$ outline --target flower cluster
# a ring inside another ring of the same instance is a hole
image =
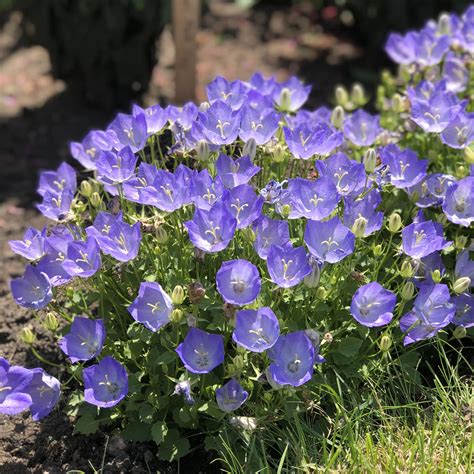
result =
[[[246,409],[247,404],[259,405],[262,394],[279,390],[289,396],[299,392],[287,389],[312,382],[315,371],[324,372],[326,366],[351,364],[356,353],[362,362],[374,350],[388,351],[390,346],[373,344],[380,339],[398,341],[405,345],[432,338],[452,323],[460,337],[474,324],[472,240],[474,216],[474,169],[465,167],[474,157],[471,105],[471,33],[474,23],[473,7],[460,18],[452,14],[404,36],[391,35],[386,48],[389,55],[403,66],[397,78],[386,74],[377,99],[381,114],[373,115],[360,108],[366,101],[361,85],[350,93],[340,87],[336,90],[336,108],[303,109],[311,90],[294,77],[283,84],[257,73],[246,82],[218,77],[207,86],[207,103],[176,106],[133,107],[131,114],[118,114],[106,129],[90,131],[81,143],[71,143],[71,155],[89,174],[76,188],[76,172],[68,163],[41,175],[38,193],[44,198],[38,209],[56,223],[42,230],[28,229],[23,240],[9,242],[14,252],[29,260],[24,275],[10,283],[17,304],[37,311],[47,307],[64,323],[57,335],[60,348],[68,356],[74,380],[83,386],[82,401],[100,407],[113,407],[125,398],[126,407],[111,418],[147,425],[172,412],[169,422],[195,428],[199,414],[214,407],[224,413]],[[50,410],[59,397],[59,383],[42,373],[7,366],[6,361],[0,387],[0,410],[7,413],[11,406],[30,406],[33,413],[47,411],[38,407],[31,392],[41,382],[55,393],[46,399]],[[27,377],[31,373],[41,373],[42,379]]]

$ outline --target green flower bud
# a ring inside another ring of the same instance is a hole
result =
[[[471,279],[468,277],[461,277],[455,281],[453,285],[453,289],[454,293],[459,294],[463,293],[464,292],[469,288],[471,283]]]
[[[363,158],[363,162],[365,169],[367,173],[371,173],[375,170],[377,161],[377,158],[375,150],[371,148],[369,148],[364,154]]]
[[[283,162],[285,158],[285,148],[281,143],[277,143],[273,148],[273,160],[277,163]]]
[[[183,320],[184,314],[182,310],[178,308],[174,308],[170,316],[170,321],[174,323],[179,323]]]
[[[464,249],[466,247],[468,240],[469,239],[465,236],[462,235],[458,236],[457,236],[455,240],[455,247],[460,250]]]
[[[206,102],[202,102],[199,106],[199,111],[205,113],[209,108],[211,104],[209,102],[205,101]]]
[[[355,83],[352,88],[351,93],[351,100],[354,104],[359,105],[364,105],[367,101],[365,94],[365,91],[361,83]]]
[[[356,238],[362,238],[364,235],[365,231],[367,227],[367,219],[361,216],[359,216],[355,221],[351,229]]]
[[[409,281],[406,281],[404,285],[401,292],[401,296],[403,300],[408,301],[412,299],[414,295],[415,287],[413,282]]]
[[[59,324],[58,320],[54,314],[55,313],[49,312],[45,315],[44,324],[45,328],[53,332],[55,332],[58,328]]]
[[[464,159],[467,164],[474,164],[474,144],[472,144],[470,145],[465,147],[463,151]]]
[[[160,244],[166,244],[169,238],[166,230],[163,225],[159,225],[155,230],[155,235],[156,241]]]
[[[244,358],[240,355],[238,355],[233,358],[233,363],[236,368],[238,371],[242,371],[245,365]]]
[[[93,192],[90,198],[91,205],[95,208],[97,209],[97,208],[101,207],[103,201],[102,200],[101,196],[97,192]]]
[[[76,214],[81,214],[86,211],[87,207],[85,203],[84,202],[75,200],[72,205],[73,209]]]
[[[328,294],[328,292],[324,287],[320,286],[316,289],[316,291],[315,295],[317,299],[324,301],[326,298]]]
[[[454,329],[453,333],[453,337],[457,339],[461,339],[465,337],[467,335],[467,331],[465,327],[463,326],[458,326]]]
[[[287,218],[289,215],[291,211],[291,206],[288,204],[286,204],[282,206],[281,211],[281,215],[285,218]]]
[[[66,290],[66,295],[68,299],[72,299],[74,295],[74,289],[72,287],[68,287]]]
[[[438,31],[440,35],[449,35],[451,32],[451,20],[450,15],[444,13],[440,15],[438,22]]]
[[[30,345],[34,343],[36,338],[35,334],[33,332],[30,327],[26,327],[21,330],[20,337],[24,344]]]
[[[343,85],[342,87],[341,85],[336,87],[335,92],[335,98],[337,105],[343,106],[344,107],[349,101],[349,95],[347,90]]]
[[[378,244],[373,246],[373,252],[375,256],[379,256],[383,255],[383,248],[381,244]]]
[[[197,318],[192,314],[188,314],[186,318],[186,320],[188,327],[196,327],[197,325]]]
[[[183,302],[185,298],[185,293],[184,288],[180,285],[176,285],[173,290],[172,292],[172,296],[171,297],[173,305],[181,305]]]
[[[248,155],[252,161],[255,157],[256,153],[256,142],[254,138],[250,138],[245,144],[242,151],[243,155]]]
[[[343,108],[341,105],[337,105],[332,112],[331,117],[331,122],[333,126],[337,129],[341,129],[343,125],[345,116],[345,113]]]
[[[284,87],[281,91],[280,96],[280,108],[284,111],[290,111],[291,105],[291,92],[288,88]]]
[[[447,218],[445,214],[443,213],[439,214],[438,215],[436,218],[436,221],[441,224],[444,225],[448,224],[447,223]]]
[[[402,225],[402,223],[401,216],[397,213],[392,213],[389,218],[388,227],[388,228],[391,233],[395,233],[399,231]]]
[[[209,159],[210,152],[209,148],[209,144],[205,141],[201,140],[202,141],[199,141],[197,146],[196,149],[196,158],[197,160],[206,161]]]
[[[405,108],[404,101],[401,95],[397,93],[393,95],[392,102],[392,108],[396,113],[400,113],[404,112]]]
[[[314,265],[314,266],[312,270],[303,280],[304,285],[310,288],[316,288],[319,282],[320,278],[320,270],[319,265]]]
[[[91,197],[91,196],[93,192],[93,188],[90,182],[86,180],[84,180],[83,182],[82,180],[80,187],[80,191],[83,196],[87,198]]]
[[[385,334],[380,338],[379,345],[380,350],[384,352],[388,352],[390,349],[392,345],[392,339],[389,335]]]
[[[440,283],[442,278],[441,273],[439,269],[435,269],[435,270],[431,272],[431,276],[434,283]]]
[[[400,275],[404,278],[409,278],[413,277],[414,273],[414,270],[411,264],[408,260],[406,260],[401,264]]]
[[[250,227],[246,227],[246,228],[240,230],[240,232],[243,238],[246,242],[252,243],[255,241],[256,237],[256,235],[254,231]]]

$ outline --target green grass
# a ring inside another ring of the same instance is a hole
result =
[[[356,385],[339,374],[335,374],[336,385],[315,385],[307,396],[309,400],[304,410],[290,410],[286,418],[276,423],[261,424],[259,429],[252,432],[241,431],[239,443],[227,432],[222,432],[219,450],[219,461],[227,473],[297,473],[301,472],[400,473],[463,473],[473,472],[474,443],[472,433],[473,424],[474,396],[470,365],[463,355],[444,342],[444,346],[438,344],[439,358],[435,359],[435,365],[426,364],[422,370],[419,362],[408,372],[397,358],[372,362],[380,367]]]

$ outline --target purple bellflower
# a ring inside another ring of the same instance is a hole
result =
[[[162,108],[159,104],[155,104],[145,109],[144,109],[137,105],[135,103],[132,108],[132,114],[136,117],[144,114],[147,128],[147,134],[152,135],[157,133],[161,131],[166,124],[168,120],[168,115],[166,110]]]
[[[110,356],[106,356],[97,364],[91,366],[83,370],[84,386],[84,400],[93,405],[104,408],[108,408],[117,405],[128,393],[128,375],[125,368],[117,361]]]
[[[390,181],[396,188],[407,188],[415,185],[421,181],[426,175],[428,164],[428,160],[419,160],[416,152],[409,149],[401,150],[395,145],[389,145],[381,149],[380,154],[382,163],[389,167],[390,175]]]
[[[158,169],[153,165],[142,162],[138,168],[137,176],[130,179],[123,183],[123,189],[124,195],[128,200],[142,204],[154,205],[157,198],[157,190],[153,185],[156,177],[158,173]]]
[[[466,328],[474,327],[474,297],[470,294],[467,293],[456,296],[452,300],[456,308],[455,315],[451,322],[457,326],[462,326]]]
[[[256,310],[241,310],[237,312],[236,317],[235,328],[232,335],[233,340],[239,345],[253,352],[263,352],[273,346],[279,337],[279,322],[273,311],[268,307],[263,307]]]
[[[14,415],[22,412],[29,408],[32,402],[31,396],[27,393],[27,389],[33,377],[32,371],[18,366],[10,366],[6,359],[0,357],[0,414]]]
[[[261,279],[257,267],[248,261],[243,259],[237,259],[223,262],[216,275],[216,285],[219,293],[227,303],[241,306],[252,303],[258,297],[261,287]]]
[[[69,243],[67,249],[67,256],[62,265],[68,274],[72,276],[77,276],[83,278],[89,278],[97,272],[101,266],[101,260],[99,248],[97,242],[92,236],[83,241],[74,241]]]
[[[242,115],[239,136],[245,142],[252,138],[254,139],[257,145],[263,145],[268,143],[278,129],[280,116],[279,114],[271,110],[261,111],[248,106],[244,106],[241,111]]]
[[[256,236],[254,247],[260,257],[261,258],[266,260],[271,246],[274,245],[283,247],[289,245],[291,247],[288,221],[282,220],[273,220],[264,215],[262,215],[258,221],[254,224]]]
[[[474,220],[474,176],[468,176],[454,183],[447,189],[445,199],[443,203],[443,211],[449,221],[468,228]]]
[[[376,327],[388,324],[393,319],[393,313],[396,303],[396,295],[392,292],[383,288],[378,282],[371,282],[359,288],[354,294],[350,308],[350,311],[355,320],[366,327]]]
[[[217,100],[211,104],[205,113],[200,112],[198,116],[198,122],[193,125],[212,145],[227,145],[235,141],[239,133],[241,117],[240,111],[233,111],[223,100]]]
[[[216,400],[218,405],[220,409],[226,412],[231,412],[239,408],[247,399],[249,394],[242,387],[235,379],[231,379],[224,385],[220,388],[216,389]]]
[[[223,363],[224,359],[224,349],[223,336],[218,334],[211,334],[197,328],[190,328],[184,340],[176,349],[177,352],[186,369],[193,373],[201,374],[211,372],[214,368]]]
[[[449,53],[446,57],[443,66],[443,78],[446,82],[446,88],[447,90],[456,94],[465,91],[468,83],[469,73],[462,58],[459,57],[454,54]]]
[[[67,334],[59,340],[59,345],[62,351],[68,356],[72,363],[83,361],[87,361],[98,356],[102,349],[106,335],[105,328],[103,320],[99,319],[95,320],[84,317],[76,316],[71,325]]]
[[[41,368],[31,369],[33,376],[31,381],[28,386],[27,391],[31,398],[32,404],[31,402],[30,410],[34,421],[38,421],[50,414],[58,402],[60,397],[61,392],[60,390],[61,386],[59,381],[56,378],[49,375]]]
[[[195,175],[194,176],[191,184],[192,188],[193,202],[197,208],[208,211],[221,198],[224,193],[225,189],[220,178],[221,177],[212,178],[208,170],[204,168],[204,170]]]
[[[282,247],[271,244],[267,257],[267,267],[271,280],[280,287],[287,288],[292,287],[300,283],[312,270],[309,264],[307,255],[304,247],[299,247],[293,248],[289,246]]]
[[[273,99],[278,107],[287,112],[294,112],[300,108],[307,101],[312,86],[304,86],[302,82],[295,77],[292,77],[283,83],[276,85],[273,90]]]
[[[462,277],[466,277],[470,278],[471,282],[471,286],[474,286],[474,260],[470,260],[470,249],[464,249],[458,254],[456,258],[456,262],[454,272],[456,279],[458,279]]]
[[[45,245],[47,228],[46,227],[41,231],[39,231],[31,227],[26,230],[22,240],[15,240],[9,241],[9,246],[14,253],[32,261],[38,260],[45,255]]]
[[[247,184],[251,179],[254,176],[259,172],[261,168],[253,164],[249,156],[247,155],[235,160],[224,154],[220,154],[215,165],[217,174],[220,178],[223,185],[227,188],[233,188],[243,184]]]
[[[40,195],[43,196],[47,193],[56,194],[60,194],[65,190],[75,193],[77,185],[76,172],[71,166],[66,163],[62,163],[56,171],[47,171],[40,173],[39,185],[37,190]]]
[[[116,135],[118,140],[117,149],[120,149],[124,147],[129,146],[132,152],[135,153],[141,150],[145,147],[146,141],[148,137],[146,119],[144,114],[131,115],[119,113],[116,118],[112,121],[108,127],[108,130],[112,130]]]
[[[474,114],[460,111],[449,123],[441,134],[441,138],[442,142],[452,148],[459,149],[464,149],[474,141]]]
[[[363,236],[365,237],[377,231],[382,227],[383,219],[383,213],[375,210],[382,201],[382,199],[379,190],[375,188],[368,192],[362,199],[354,200],[350,198],[344,198],[344,223],[348,228],[352,228],[357,219],[361,218],[364,219],[366,224]]]
[[[382,130],[380,126],[380,120],[378,115],[372,115],[361,109],[359,109],[346,119],[344,125],[344,134],[346,138],[356,145],[361,146],[371,146],[376,141],[377,137]]]
[[[409,225],[402,230],[402,249],[405,254],[418,259],[426,256],[432,253],[445,248],[452,244],[443,238],[443,226],[436,222],[428,221],[417,223],[413,223]]]
[[[61,221],[65,219],[69,213],[74,196],[73,191],[66,189],[59,193],[46,192],[41,203],[36,206],[39,211],[46,217],[55,221]]]
[[[134,319],[151,331],[156,332],[169,322],[172,309],[172,303],[171,299],[166,292],[162,289],[161,285],[155,282],[144,282],[140,284],[138,295],[128,308],[128,310]]]
[[[249,226],[261,216],[264,200],[262,196],[257,196],[251,186],[247,184],[243,184],[231,189],[224,197],[223,201],[226,205],[229,211],[237,221],[237,229],[245,228]]]
[[[27,265],[23,276],[12,280],[11,283],[11,290],[14,298],[18,305],[31,309],[38,310],[48,305],[52,298],[52,286],[47,276],[36,268],[31,265]]]
[[[137,158],[129,146],[125,146],[119,152],[105,151],[99,152],[96,163],[97,171],[97,179],[104,184],[113,185],[117,185],[126,182],[135,176],[135,169],[137,161]]]
[[[150,200],[150,204],[166,212],[172,212],[183,207],[183,201],[184,193],[181,192],[182,188],[177,181],[177,175],[161,169],[156,171],[156,175],[153,184],[153,189],[148,195],[153,196]]]
[[[218,75],[214,80],[207,85],[206,90],[208,99],[211,104],[218,100],[222,101],[233,110],[238,110],[240,109],[245,98],[246,89],[241,80],[237,80],[229,82],[224,78]]]
[[[115,133],[111,130],[106,131],[96,130],[92,130],[86,135],[81,143],[75,142],[71,142],[70,147],[71,155],[87,170],[96,170],[96,164],[97,154],[100,150],[109,151],[113,149],[118,141]]]

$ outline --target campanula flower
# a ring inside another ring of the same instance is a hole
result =
[[[97,272],[101,266],[101,260],[99,248],[97,242],[92,236],[83,241],[74,241],[69,243],[67,249],[67,255],[62,264],[63,267],[69,275],[84,278],[89,278]]]
[[[179,164],[174,173],[176,185],[180,191],[180,198],[183,205],[187,205],[191,203],[193,199],[192,190],[192,183],[197,171],[191,169],[183,164]]]
[[[23,276],[12,280],[11,283],[11,290],[16,303],[26,308],[37,310],[41,309],[49,304],[53,296],[52,291],[52,286],[47,276],[32,265],[27,265]]]
[[[298,125],[293,129],[285,127],[283,129],[286,142],[290,151],[295,158],[304,159],[308,159],[315,155],[327,155],[334,151],[334,149],[341,145],[343,141],[343,136],[342,132],[337,131],[326,124],[321,122],[313,125],[306,123],[302,123]]]
[[[294,112],[300,108],[307,101],[311,89],[311,85],[305,86],[296,77],[292,77],[285,82],[277,85],[273,90],[273,99],[279,108],[287,112]]]
[[[247,399],[249,394],[243,388],[235,379],[231,379],[224,385],[220,388],[216,389],[216,400],[218,405],[220,409],[226,412],[230,412],[235,410],[239,408]]]
[[[336,216],[324,222],[310,221],[307,222],[304,236],[304,240],[311,253],[321,262],[336,263],[352,253],[354,251],[355,239],[354,234],[346,227],[341,223],[339,217]]]
[[[274,104],[271,95],[264,95],[258,90],[251,89],[247,93],[245,101],[245,106],[253,109],[261,113],[268,110],[274,111]]]
[[[224,202],[216,202],[209,211],[200,209],[196,209],[192,220],[188,221],[184,223],[188,231],[189,237],[193,245],[199,249],[209,253],[218,252],[226,248],[232,239],[236,230],[237,221],[228,210]]]
[[[76,316],[71,325],[67,334],[59,340],[59,345],[61,349],[69,358],[72,363],[80,361],[87,361],[98,356],[102,349],[106,335],[105,328],[103,320],[99,319],[95,320],[84,317]]]
[[[70,142],[70,151],[72,156],[87,170],[96,170],[96,163],[97,155],[100,150],[109,151],[113,149],[118,142],[115,132],[111,130],[104,131],[98,130],[92,130],[86,135],[81,143],[75,142]]]
[[[233,340],[239,345],[253,352],[263,352],[273,346],[279,337],[279,322],[273,311],[268,307],[263,307],[256,310],[239,310],[236,315],[235,328],[232,335]]]
[[[233,188],[242,184],[247,184],[251,179],[254,176],[259,172],[261,168],[254,165],[248,155],[242,157],[235,160],[225,154],[219,154],[215,164],[217,176],[221,179],[221,181],[226,188]]]
[[[339,201],[339,195],[335,186],[329,178],[324,177],[313,181],[301,178],[289,179],[288,186],[289,203],[291,207],[291,211],[289,215],[290,219],[303,217],[308,219],[319,220],[326,218],[334,211]]]
[[[441,134],[441,139],[444,144],[456,149],[462,149],[471,144],[474,140],[474,114],[460,111],[448,124]]]
[[[125,146],[119,152],[105,151],[100,151],[96,160],[97,178],[100,182],[110,185],[115,185],[123,183],[135,176],[135,169],[137,161],[137,158],[129,146]]]
[[[447,90],[457,94],[464,91],[466,88],[468,83],[469,73],[462,58],[459,57],[452,53],[448,53],[443,64],[443,78],[446,82],[446,86]]]
[[[465,293],[452,298],[452,302],[454,303],[456,310],[455,314],[451,322],[457,326],[462,326],[466,328],[474,327],[474,298],[471,294]]]
[[[272,245],[280,246],[283,247],[289,245],[291,247],[288,221],[282,220],[273,220],[264,215],[263,214],[255,224],[255,228],[256,238],[254,243],[254,247],[261,259],[266,259]]]
[[[414,269],[415,273],[413,278],[416,283],[421,281],[434,283],[432,277],[432,273],[437,269],[442,277],[444,275],[446,270],[439,252],[433,252],[425,257],[418,259],[412,259],[411,262]]]
[[[31,403],[30,410],[34,421],[38,421],[50,414],[58,402],[60,397],[61,392],[60,390],[61,386],[59,381],[56,378],[49,375],[41,368],[36,368],[31,370],[33,377],[27,388],[27,392],[31,398]]]
[[[156,332],[170,321],[170,317],[173,307],[170,296],[165,292],[159,283],[153,282],[142,282],[140,285],[138,295],[128,308],[129,312],[135,320],[142,324],[151,331]]]
[[[458,254],[456,258],[456,262],[454,272],[456,279],[462,278],[463,277],[467,277],[471,279],[471,286],[474,286],[474,260],[470,260],[470,250],[473,250],[469,248],[463,250]]]
[[[201,374],[211,372],[214,368],[223,363],[224,359],[224,349],[223,336],[218,334],[211,334],[197,328],[190,328],[184,340],[176,349],[177,352],[186,369],[193,373]]]
[[[261,286],[261,279],[257,267],[248,261],[243,259],[236,259],[223,262],[216,275],[216,285],[219,293],[227,303],[241,306],[252,303],[258,297]]]
[[[183,396],[183,397],[185,401],[188,405],[192,405],[196,402],[192,395],[191,388],[191,384],[189,380],[184,380],[177,383],[174,390],[173,395],[178,395]]]
[[[115,215],[105,212],[100,212],[97,216],[93,225],[86,228],[87,235],[95,238],[100,248],[105,254],[109,255],[122,262],[127,262],[133,259],[137,256],[141,240],[140,223],[137,222],[131,226],[123,221],[122,213]]]
[[[191,184],[192,188],[193,202],[197,208],[208,211],[217,201],[219,201],[223,194],[225,189],[220,178],[221,177],[212,178],[208,170],[204,168],[204,170],[195,175],[194,176]]]
[[[9,246],[14,253],[32,261],[38,260],[45,255],[45,245],[47,228],[46,227],[41,231],[31,227],[26,230],[22,240],[15,240],[9,241]]]
[[[396,145],[391,144],[381,149],[380,152],[381,159],[383,164],[388,166],[390,174],[390,181],[396,188],[406,188],[415,185],[421,181],[426,175],[428,164],[428,160],[419,160],[417,153],[409,149],[400,150]]]
[[[249,81],[249,85],[254,88],[254,90],[258,91],[265,96],[272,95],[275,90],[279,88],[279,85],[273,76],[267,79],[259,72],[255,72],[252,76]]]
[[[7,360],[0,356],[0,414],[14,415],[22,412],[29,408],[32,402],[31,396],[27,391],[28,386],[31,382],[33,375],[32,371],[26,369],[18,366],[10,366]]]
[[[404,253],[414,258],[421,258],[439,250],[441,250],[449,246],[452,243],[447,241],[443,238],[443,226],[437,222],[429,221],[418,223],[413,223],[405,227],[402,231],[402,249]]]
[[[128,375],[125,368],[120,363],[110,356],[106,356],[97,364],[91,366],[83,370],[84,388],[84,400],[93,405],[103,408],[108,408],[117,405],[128,393]]]
[[[442,199],[439,198],[432,194],[428,185],[428,178],[423,178],[422,180],[413,186],[404,189],[411,199],[419,208],[426,208],[439,205],[442,203]]]
[[[278,182],[274,180],[270,180],[264,188],[260,190],[260,194],[264,199],[266,203],[273,204],[277,202],[285,191],[283,187],[288,181]]]
[[[468,228],[473,221],[474,223],[474,176],[469,176],[451,184],[447,190],[445,199],[443,203],[443,211],[448,219],[450,221],[454,223]]]
[[[150,196],[149,203],[161,210],[168,212],[172,212],[182,207],[184,194],[181,187],[177,181],[177,175],[161,169],[156,171],[155,177],[150,191],[146,191],[147,195]]]
[[[423,67],[427,67],[436,65],[440,63],[445,55],[449,51],[450,45],[450,38],[446,35],[435,35],[423,29],[421,32],[416,34],[415,47],[415,61]]]
[[[400,320],[400,328],[405,335],[403,343],[407,345],[415,342],[433,337],[438,331],[449,324],[454,316],[455,312],[455,308],[454,304],[450,302],[449,288],[443,284],[427,284],[420,287],[420,291],[414,302],[414,306],[413,310],[405,314]]]
[[[41,203],[36,206],[39,211],[46,217],[55,221],[61,221],[65,219],[70,210],[74,195],[72,191],[66,189],[59,193],[46,192]]]
[[[132,114],[136,117],[140,115],[144,115],[146,123],[147,129],[147,134],[152,135],[157,133],[161,131],[166,124],[168,120],[168,115],[166,110],[162,108],[159,104],[155,104],[151,106],[144,109],[139,106],[134,104],[132,108]]]
[[[171,105],[166,107],[165,112],[168,116],[169,121],[173,124],[178,124],[183,128],[181,129],[187,130],[191,128],[198,115],[200,109],[193,102],[189,102],[180,107]]]
[[[298,331],[280,336],[274,346],[269,350],[268,354],[272,362],[269,367],[269,371],[273,380],[281,385],[299,386],[307,382],[311,379],[313,372],[313,366],[315,362],[315,349],[311,341],[306,335],[304,331]]]
[[[397,33],[390,33],[385,46],[385,51],[393,61],[399,64],[404,64],[408,65],[414,62],[416,57],[415,48],[417,37],[416,32],[410,31],[405,35],[401,35]]]
[[[267,267],[271,280],[280,287],[287,288],[292,287],[300,283],[312,270],[309,264],[307,255],[304,247],[299,247],[293,248],[290,246],[279,247],[281,246],[271,245],[267,257]]]
[[[339,194],[344,196],[351,195],[356,196],[362,192],[366,184],[366,174],[364,165],[348,158],[345,153],[340,152],[330,156],[324,160],[316,160],[315,165],[319,175],[321,178],[326,177],[332,180],[336,187]]]
[[[382,130],[380,126],[380,120],[378,115],[372,115],[361,109],[359,109],[350,116],[346,118],[343,128],[344,132],[344,136],[354,144],[360,146],[371,146],[376,140],[379,134]]]
[[[227,145],[235,141],[239,133],[241,117],[240,111],[232,110],[223,100],[215,100],[205,113],[200,112],[198,116],[198,121],[194,125],[197,131],[201,134],[213,145]]]
[[[154,205],[157,197],[157,191],[153,184],[158,173],[158,169],[154,166],[150,164],[142,162],[138,168],[137,176],[130,179],[123,183],[123,192],[126,199],[142,204]]]
[[[214,80],[207,85],[206,90],[208,99],[211,104],[218,100],[222,101],[233,110],[237,110],[241,108],[245,98],[246,89],[241,80],[237,80],[229,82],[224,78],[218,75]]]
[[[241,122],[239,136],[245,142],[252,138],[254,139],[257,145],[263,145],[268,143],[278,129],[280,116],[279,114],[271,110],[257,110],[249,106],[244,106],[241,110]]]
[[[455,182],[455,178],[450,175],[437,173],[429,175],[426,179],[426,184],[431,195],[437,198],[440,203],[445,200],[446,193],[451,184]]]
[[[383,288],[378,282],[371,282],[359,288],[353,296],[350,308],[350,311],[355,320],[361,324],[368,327],[376,327],[388,324],[393,319],[393,313],[396,303],[396,295],[392,292]]]
[[[76,191],[77,185],[76,170],[66,163],[62,163],[56,171],[45,171],[40,173],[39,184],[37,191],[43,197],[46,193],[57,194],[61,194],[65,189],[73,193]]]
[[[349,228],[353,227],[357,219],[364,219],[365,224],[363,236],[365,237],[381,229],[383,221],[383,213],[375,209],[381,204],[382,200],[379,189],[373,189],[361,199],[354,200],[350,198],[344,198],[344,225]]]
[[[148,137],[146,119],[144,114],[131,115],[119,113],[115,119],[108,125],[108,130],[112,130],[116,134],[118,141],[115,147],[119,150],[124,147],[129,146],[132,152],[136,153],[144,148]]]
[[[224,197],[223,201],[226,205],[229,211],[237,221],[237,229],[245,228],[249,226],[261,216],[264,200],[262,196],[257,196],[251,186],[247,184],[243,184],[231,189]]]

